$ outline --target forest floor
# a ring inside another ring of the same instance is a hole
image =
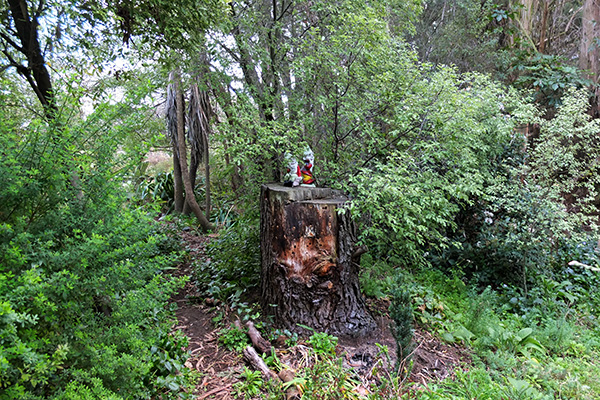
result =
[[[202,295],[198,290],[194,282],[191,261],[205,257],[205,249],[212,236],[198,236],[191,232],[182,232],[181,236],[191,256],[189,261],[179,265],[174,273],[179,276],[187,275],[193,278],[171,299],[179,305],[176,312],[177,322],[174,327],[188,337],[190,357],[186,363],[186,367],[197,370],[200,377],[197,384],[195,394],[198,399],[237,399],[234,389],[234,384],[239,381],[240,374],[246,365],[241,353],[227,350],[218,340],[224,326],[213,323],[213,318],[227,306],[223,305],[220,310],[202,300]],[[445,379],[452,376],[455,369],[469,364],[470,360],[468,352],[459,346],[446,344],[424,329],[417,327],[414,338],[416,346],[413,356],[413,366],[409,380],[416,383],[413,388],[426,389],[429,382]],[[336,352],[344,358],[344,365],[355,370],[363,382],[368,384],[373,367],[378,358],[379,348],[376,343],[387,346],[393,363],[395,359],[395,343],[391,333],[386,301],[368,301],[369,306],[378,323],[378,327],[369,337],[353,338],[339,338]],[[301,339],[298,345],[291,348],[274,344],[278,358],[291,367],[297,366],[303,355]],[[229,318],[235,318],[234,314],[229,314]]]

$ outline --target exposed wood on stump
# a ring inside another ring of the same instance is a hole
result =
[[[261,242],[262,264],[261,286],[263,307],[274,316],[277,324],[293,331],[300,331],[299,323],[317,330],[339,335],[360,336],[374,329],[376,325],[366,306],[359,289],[358,272],[358,259],[352,257],[355,252],[355,229],[348,212],[337,213],[347,199],[329,188],[290,188],[272,184],[261,187]]]

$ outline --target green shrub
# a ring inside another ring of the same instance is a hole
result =
[[[494,176],[499,165],[506,161],[506,148],[515,143],[513,129],[521,120],[535,117],[535,112],[521,101],[516,92],[508,91],[479,75],[460,75],[450,68],[440,68],[432,72],[423,67],[418,84],[411,85],[395,107],[396,112],[389,122],[392,139],[390,149],[376,155],[350,178],[348,189],[354,196],[352,206],[353,214],[360,217],[362,237],[378,256],[392,253],[402,260],[402,267],[410,268],[423,264],[424,253],[445,248],[451,241],[447,234],[457,228],[456,219],[460,212],[481,197]]]
[[[382,298],[388,295],[390,290],[394,285],[394,266],[392,263],[394,260],[393,256],[390,260],[385,261],[381,260],[373,260],[373,258],[370,254],[366,254],[361,257],[360,282],[361,290],[366,296],[378,298]]]
[[[338,338],[323,332],[315,332],[307,339],[307,343],[311,346],[317,355],[328,356],[335,356]]]
[[[405,286],[404,280],[401,274],[397,274],[395,285],[391,292],[390,318],[394,321],[392,328],[392,333],[396,341],[397,357],[396,370],[399,375],[406,376],[410,375],[410,362],[414,346],[413,338],[414,336],[414,320],[411,295]]]
[[[159,234],[144,216],[132,214],[120,209],[120,218],[108,219],[97,225],[91,237],[76,232],[73,237],[64,239],[64,246],[50,250],[35,246],[36,241],[24,244],[24,235],[20,237],[20,249],[35,248],[35,252],[19,254],[29,266],[17,271],[13,262],[13,270],[0,273],[0,297],[3,306],[1,330],[9,340],[2,343],[1,384],[6,390],[33,394],[43,391],[55,392],[72,380],[86,384],[93,379],[100,379],[104,388],[123,395],[127,394],[160,392],[171,389],[173,385],[164,387],[159,378],[167,378],[151,362],[151,347],[165,348],[171,312],[163,306],[183,283],[183,279],[173,279],[161,273],[162,269],[173,264],[175,257],[162,255],[159,249]],[[184,356],[180,346],[174,346],[165,358],[171,362]],[[176,377],[183,363],[179,361],[166,376]]]
[[[184,396],[190,380],[182,366],[187,354],[181,349],[186,343],[179,337],[170,335],[174,311],[165,305],[186,280],[163,274],[178,261],[180,253],[152,219],[153,209],[128,207],[123,181],[133,161],[118,152],[129,129],[135,129],[137,115],[126,116],[120,106],[100,105],[86,121],[68,120],[61,115],[53,124],[30,117],[15,124],[0,123],[0,145],[3,149],[0,165],[0,255],[0,391],[2,398],[111,398],[115,399]],[[119,123],[113,124],[118,115]]]
[[[584,78],[581,70],[569,64],[567,59],[560,56],[542,54],[538,53],[531,55],[526,52],[520,52],[514,57],[512,70],[518,75],[513,84],[517,87],[533,89],[534,97],[535,101],[549,108],[553,108],[561,105],[564,95],[571,89],[575,88],[579,89],[593,85],[593,82],[588,79]]]
[[[245,367],[243,372],[239,375],[243,380],[234,384],[233,387],[234,392],[237,398],[251,399],[259,395],[264,384],[260,371],[253,371]]]
[[[222,330],[219,337],[219,342],[223,344],[228,350],[234,350],[240,352],[249,344],[249,340],[246,331],[238,328],[232,325],[230,328]]]
[[[136,183],[135,192],[136,197],[143,202],[150,202],[154,201],[163,205],[162,208],[167,212],[173,211],[174,201],[174,190],[173,171],[169,172],[160,172],[153,176],[141,176]]]
[[[259,286],[261,264],[260,255],[260,243],[258,223],[256,218],[252,216],[247,216],[236,220],[229,226],[220,232],[218,238],[210,243],[207,249],[207,260],[195,264],[195,271],[199,287],[204,293],[217,299],[240,302],[240,295],[247,290]]]
[[[336,358],[330,355],[321,358],[315,364],[308,368],[304,368],[291,383],[300,385],[303,400],[307,400],[328,399],[332,400],[353,399],[358,399],[361,397],[353,389],[360,383],[355,377],[352,371],[346,370],[342,365],[342,358]]]

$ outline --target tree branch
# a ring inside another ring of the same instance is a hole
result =
[[[7,44],[8,44],[15,49],[20,52],[24,54],[26,54],[26,50],[15,42],[7,35],[2,32],[0,32],[0,37],[5,40]]]
[[[215,42],[217,44],[228,54],[233,58],[235,62],[240,63],[240,57],[233,50],[228,47],[220,40],[212,36],[212,38]]]
[[[37,20],[41,15],[45,8],[45,0],[40,0],[37,8],[35,13],[34,14],[34,20]]]
[[[284,8],[285,2],[284,0],[282,3],[282,9],[278,21],[282,19],[285,14],[291,6],[293,3],[293,1],[290,1]]]

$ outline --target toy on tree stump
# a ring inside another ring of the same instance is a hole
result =
[[[305,152],[303,157],[304,165],[300,170],[302,178],[302,182],[301,186],[308,187],[316,187],[316,181],[313,175],[314,159],[314,154],[309,147]]]
[[[284,186],[289,187],[295,187],[299,186],[302,180],[301,170],[297,161],[291,154],[287,153],[285,156],[287,163],[287,171],[284,177]]]

